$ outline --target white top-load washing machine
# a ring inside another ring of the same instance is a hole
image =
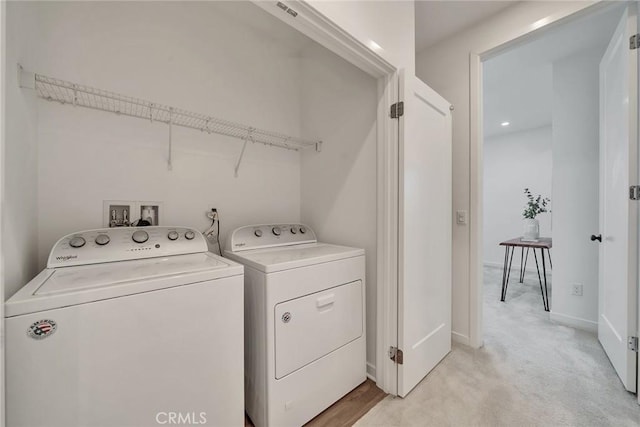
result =
[[[100,229],[75,233],[59,239],[51,251],[46,268],[5,303],[6,353],[6,423],[10,427],[135,426],[155,426],[166,424],[225,426],[244,424],[243,368],[243,266],[208,252],[205,238],[197,230],[170,227]]]
[[[365,306],[365,261],[363,249],[318,243],[313,230],[301,224],[250,225],[236,229],[231,236],[225,256],[245,265],[245,404],[248,415],[257,427],[272,426],[299,426],[310,420],[366,379]]]

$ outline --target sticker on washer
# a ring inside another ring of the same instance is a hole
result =
[[[57,325],[55,321],[47,319],[39,320],[39,321],[32,323],[27,331],[27,335],[32,338],[38,340],[46,338],[54,333],[57,329]]]

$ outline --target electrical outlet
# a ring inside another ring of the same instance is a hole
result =
[[[583,296],[583,285],[581,284],[572,284],[572,295],[577,296]]]
[[[212,208],[208,211],[207,212],[207,217],[212,220],[218,220],[219,218],[218,212],[216,208]]]
[[[219,219],[218,213],[216,208],[211,208],[206,214],[207,216],[212,222],[208,229],[203,233],[206,238],[213,243],[217,243],[219,228],[219,223],[216,223]]]

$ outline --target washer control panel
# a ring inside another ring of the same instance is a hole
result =
[[[179,227],[151,226],[149,227],[132,227],[110,228],[82,231],[65,236],[56,243],[50,253],[47,265],[48,268],[102,263],[155,257],[179,255],[204,252],[208,251],[207,243],[203,235],[199,231],[189,228]]]
[[[254,249],[310,243],[317,243],[316,234],[307,226],[300,224],[261,224],[241,227],[237,229],[232,233],[228,247],[233,252]]]

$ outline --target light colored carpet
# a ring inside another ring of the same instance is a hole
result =
[[[635,395],[625,391],[594,335],[553,323],[543,309],[536,273],[528,273],[524,284],[518,283],[517,267],[512,272],[506,304],[499,302],[502,269],[486,268],[484,289],[485,346],[477,350],[455,344],[450,354],[404,399],[388,396],[356,423],[356,426],[547,426],[640,426],[640,408]]]

